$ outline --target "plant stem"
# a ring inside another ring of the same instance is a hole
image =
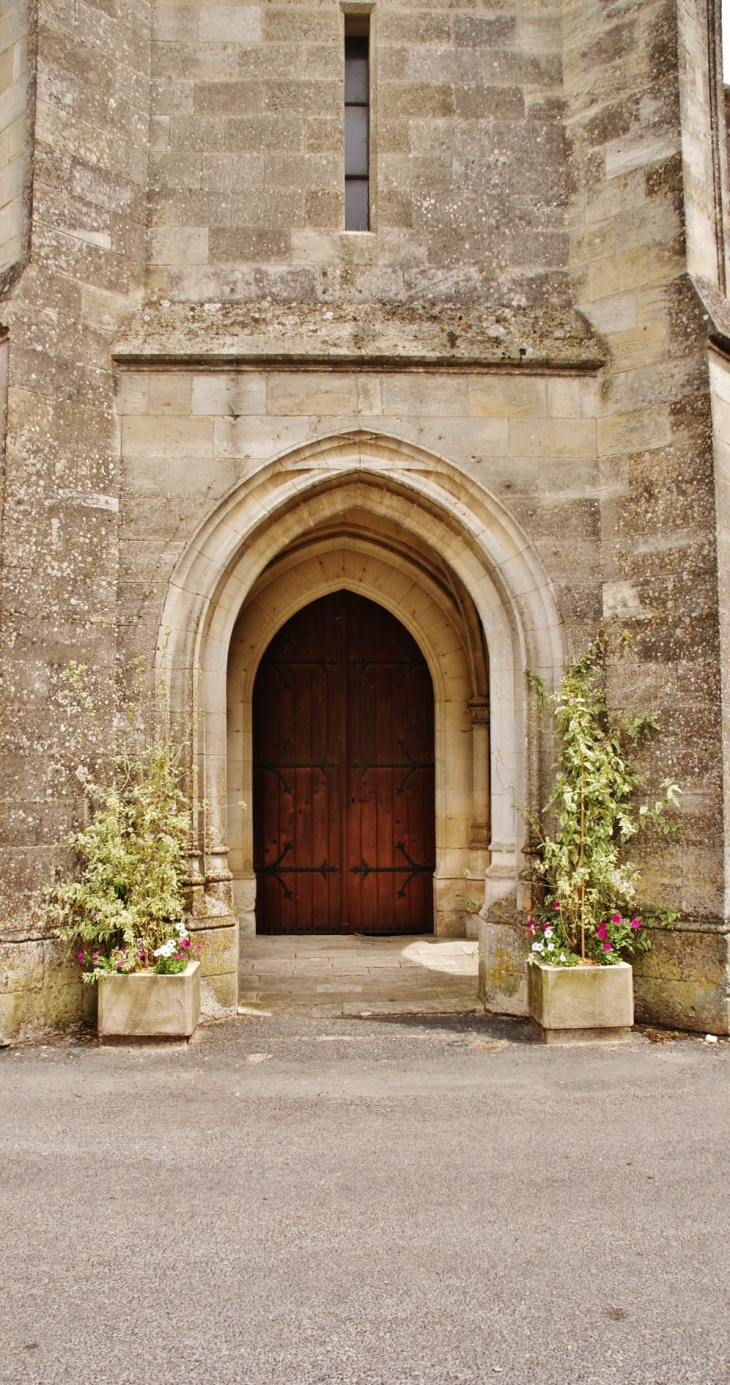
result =
[[[581,757],[581,815],[580,838],[580,866],[582,872],[584,863],[585,816],[584,779],[585,775],[583,759]],[[585,879],[582,874],[581,883],[581,958],[585,961]]]

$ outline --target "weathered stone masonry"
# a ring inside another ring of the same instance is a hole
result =
[[[193,727],[191,882],[193,923],[201,937],[209,1009],[234,1005],[238,949],[256,925],[250,818],[250,694],[257,661],[278,625],[307,600],[344,584],[389,606],[418,638],[433,674],[437,717],[437,931],[460,931],[464,867],[484,886],[481,971],[489,1006],[524,1012],[524,822],[518,806],[544,799],[551,747],[527,699],[526,664],[555,684],[564,660],[614,615],[635,638],[610,666],[610,699],[617,712],[657,711],[664,733],[648,760],[650,774],[672,773],[683,787],[681,838],[646,855],[648,896],[681,909],[680,926],[660,937],[636,980],[639,1015],[655,1022],[728,1032],[728,477],[730,473],[730,315],[726,294],[727,156],[715,5],[707,0],[632,0],[606,7],[593,0],[362,4],[371,32],[371,231],[344,232],[343,33],[358,3],[148,4],[140,0],[43,0],[9,5],[0,20],[0,269],[3,275],[3,381],[0,1032],[7,1040],[72,1023],[82,1012],[79,978],[39,919],[38,889],[69,863],[65,835],[83,810],[74,727],[60,677],[71,658],[89,665],[103,726],[111,728],[133,658],[161,659],[175,707]]]

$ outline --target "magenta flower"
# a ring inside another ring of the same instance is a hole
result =
[[[560,909],[560,904],[558,901],[554,901],[552,907],[556,910]]]
[[[607,939],[607,927],[605,922],[601,922],[598,926],[596,930],[596,936],[600,939]]]
[[[604,942],[603,945],[603,950],[606,952],[610,952],[612,949],[612,945],[608,942]]]
[[[631,920],[631,925],[632,929],[636,930],[640,929],[642,925],[640,919],[635,918]]]
[[[85,955],[83,951],[79,951],[77,955],[77,959],[79,963],[83,963],[85,960]]]
[[[548,930],[550,924],[546,923],[542,923],[542,925],[541,926],[544,932]]]
[[[615,924],[620,924],[622,920],[621,915],[617,913],[613,913],[611,917],[611,921]]]
[[[528,922],[528,931],[531,936],[534,936],[536,933],[536,926],[534,920],[530,919]]]

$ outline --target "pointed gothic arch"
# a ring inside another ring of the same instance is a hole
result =
[[[459,846],[449,835],[450,814],[468,782],[480,784],[473,758],[453,754],[472,726],[483,726],[488,704],[490,728],[488,863],[484,907],[517,890],[524,825],[518,808],[539,794],[539,748],[528,739],[524,670],[528,666],[554,686],[564,661],[564,633],[549,579],[526,534],[498,498],[447,460],[403,440],[369,431],[330,436],[286,453],[239,482],[204,521],[171,575],[161,623],[160,659],[174,707],[192,726],[191,790],[196,809],[191,871],[200,895],[199,906],[213,914],[230,912],[232,875],[229,864],[229,826],[238,834],[234,846],[239,912],[251,916],[251,874],[237,812],[246,787],[245,765],[245,700],[268,636],[304,601],[342,585],[369,595],[396,613],[421,645],[432,672],[444,733],[441,744],[440,817],[443,827],[437,846],[437,880],[442,881],[440,926],[453,932],[455,900],[477,810],[460,811]],[[229,657],[243,676],[240,707],[232,710],[227,700]],[[479,632],[487,649],[479,674]],[[449,777],[449,763],[459,761],[455,780]]]

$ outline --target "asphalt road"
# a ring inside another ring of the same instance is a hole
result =
[[[451,1019],[363,1020],[242,1019],[203,1029],[190,1048],[104,1048],[72,1041],[0,1053],[2,1284],[0,1298],[0,1380],[17,1385],[236,1385],[482,1385],[671,1385],[730,1381],[730,1045],[683,1039],[657,1044],[636,1036],[628,1046],[546,1049],[529,1041],[523,1026],[469,1016]]]

